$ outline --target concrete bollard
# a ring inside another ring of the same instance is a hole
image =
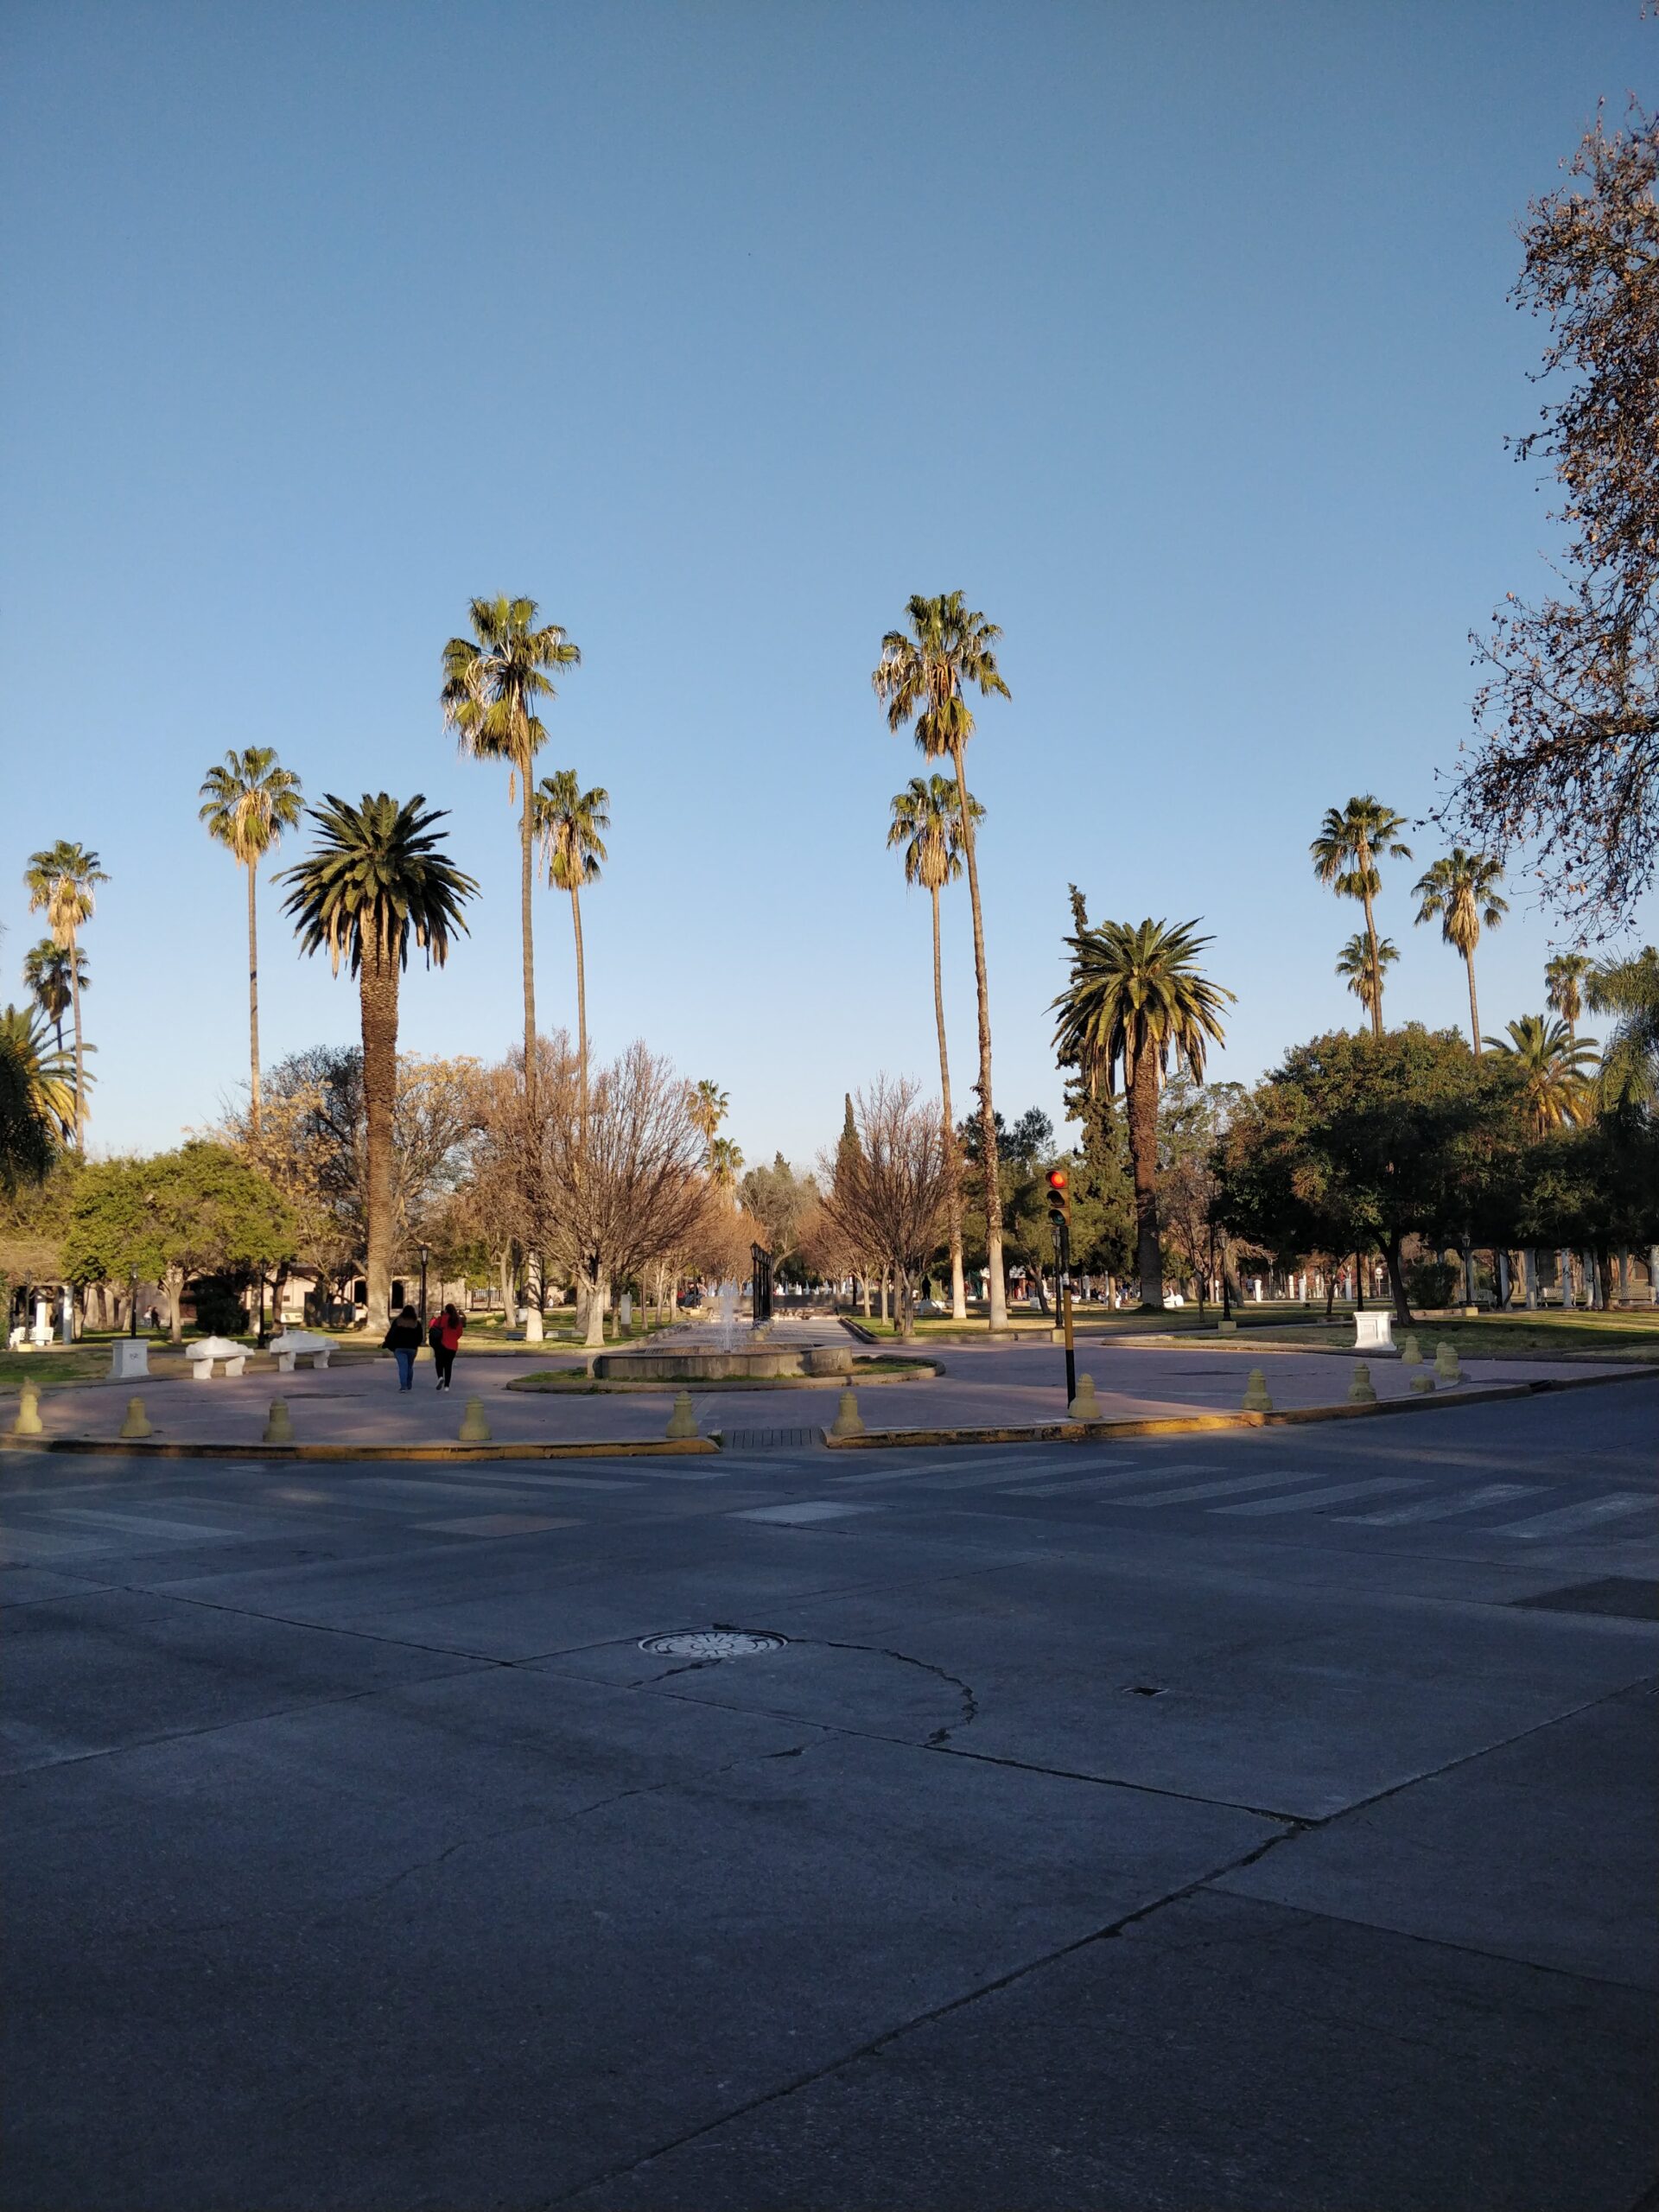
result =
[[[261,1440],[266,1444],[288,1444],[295,1441],[295,1434],[286,1400],[280,1395],[271,1400],[267,1422]]]
[[[1456,1347],[1451,1341],[1442,1339],[1438,1345],[1434,1364],[1435,1373],[1440,1382],[1452,1384],[1459,1383],[1462,1379]]]
[[[1368,1364],[1360,1362],[1355,1365],[1348,1395],[1349,1403],[1373,1404],[1377,1402],[1377,1394],[1372,1382]]]
[[[1421,1364],[1422,1354],[1415,1334],[1408,1332],[1402,1341],[1401,1351],[1402,1364],[1408,1366]]]
[[[36,1435],[43,1433],[43,1424],[40,1416],[38,1388],[31,1379],[24,1379],[21,1384],[18,1412],[13,1424],[12,1433],[18,1435]]]
[[[1103,1416],[1096,1397],[1092,1376],[1085,1372],[1078,1377],[1076,1395],[1068,1408],[1069,1419],[1082,1422],[1101,1421]]]
[[[1432,1371],[1415,1376],[1412,1378],[1410,1387],[1414,1395],[1432,1395],[1437,1387],[1434,1375]]]
[[[120,1439],[127,1440],[143,1440],[152,1435],[154,1430],[148,1418],[142,1396],[135,1395],[129,1399],[124,1421],[118,1433]]]
[[[475,1395],[467,1401],[458,1434],[460,1441],[472,1443],[481,1443],[492,1440],[492,1431],[486,1419],[481,1398]]]
[[[849,1386],[840,1393],[837,1414],[829,1433],[836,1437],[849,1437],[865,1433],[865,1425],[858,1411],[855,1390]]]
[[[698,1424],[689,1391],[681,1390],[675,1396],[671,1417],[665,1433],[667,1439],[674,1440],[688,1440],[699,1436]]]
[[[1272,1401],[1267,1387],[1264,1371],[1259,1368],[1250,1370],[1242,1407],[1247,1412],[1267,1414],[1274,1410]]]

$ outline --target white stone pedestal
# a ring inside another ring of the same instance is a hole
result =
[[[144,1338],[118,1338],[112,1344],[111,1379],[127,1379],[148,1376],[148,1343]]]

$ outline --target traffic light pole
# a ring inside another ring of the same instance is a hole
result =
[[[1066,1384],[1066,1403],[1069,1410],[1077,1395],[1072,1307],[1069,1281],[1070,1267],[1069,1226],[1063,1218],[1058,1226],[1058,1240],[1060,1267],[1060,1296],[1065,1350]]]

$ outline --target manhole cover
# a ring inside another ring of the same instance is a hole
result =
[[[722,1629],[706,1629],[659,1635],[640,1640],[639,1649],[654,1655],[706,1658],[724,1658],[760,1654],[784,1648],[787,1639],[774,1634]]]

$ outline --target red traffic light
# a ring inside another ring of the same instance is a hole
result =
[[[1066,1188],[1068,1181],[1067,1174],[1063,1169],[1057,1167],[1049,1171],[1046,1178],[1049,1187],[1055,1192],[1062,1192]]]

